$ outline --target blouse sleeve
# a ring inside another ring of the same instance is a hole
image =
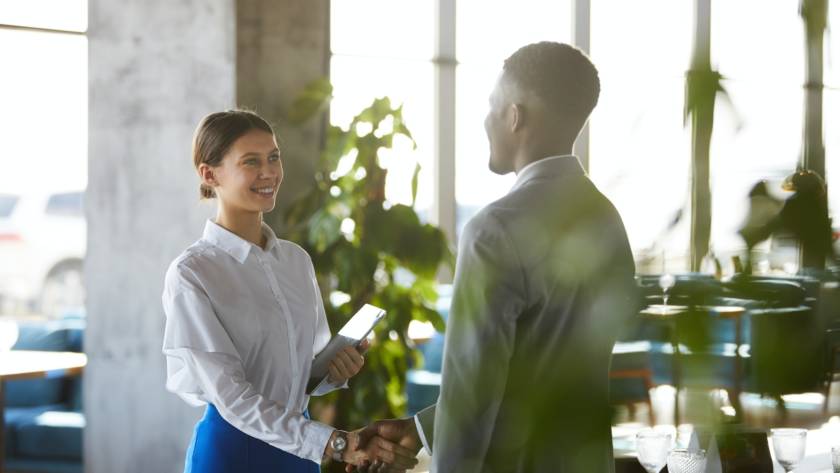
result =
[[[166,321],[163,349],[167,362],[167,377],[166,388],[194,406],[207,402],[212,403],[226,421],[246,434],[300,457],[319,463],[334,428],[309,419],[280,403],[267,399],[246,380],[240,357],[212,308],[210,301],[189,272],[185,271],[168,276],[163,298]]]
[[[316,354],[323,350],[329,342],[332,336],[330,330],[326,315],[322,297],[313,266],[310,259],[309,264],[309,276],[312,282],[315,299],[312,303],[315,305],[317,314],[316,329],[314,340],[313,353]],[[345,389],[349,387],[348,382],[346,381],[340,384],[330,383],[325,383],[311,393],[314,396],[320,396],[329,393],[338,389]]]

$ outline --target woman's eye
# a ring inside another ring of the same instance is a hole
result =
[[[269,157],[269,161],[272,162],[276,162],[280,160],[280,156],[278,155],[273,155]]]

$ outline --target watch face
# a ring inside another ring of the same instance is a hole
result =
[[[343,451],[346,447],[347,443],[345,438],[343,437],[345,436],[337,436],[333,441],[333,449],[337,451]]]

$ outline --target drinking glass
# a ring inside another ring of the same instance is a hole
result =
[[[791,472],[802,459],[804,457],[806,442],[807,430],[803,429],[781,428],[777,429],[771,429],[771,434],[773,447],[776,459],[786,472]]]
[[[668,306],[668,292],[675,284],[675,279],[674,274],[666,273],[661,275],[658,282],[660,287],[663,291],[663,305]]]
[[[648,473],[659,473],[666,464],[668,451],[670,450],[672,442],[672,437],[670,433],[659,431],[648,428],[637,433],[636,438],[636,448],[639,462]]]
[[[836,473],[840,473],[840,446],[836,446],[831,448],[831,453],[833,472]]]
[[[667,464],[669,473],[704,473],[706,468],[706,454],[705,450],[699,450],[693,451],[685,449],[674,449],[667,455]]]

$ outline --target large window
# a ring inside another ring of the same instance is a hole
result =
[[[796,168],[802,144],[804,61],[804,42],[803,23],[798,14],[799,0],[780,0],[772,2],[757,0],[741,0],[737,2],[714,0],[712,4],[712,59],[725,79],[724,83],[732,102],[731,106],[725,102],[717,104],[711,156],[713,207],[712,248],[729,265],[729,256],[740,251],[745,245],[737,233],[746,216],[749,190],[760,180],[768,180],[770,191],[782,198],[786,197],[780,187],[781,180]],[[743,21],[752,16],[755,21]]]
[[[540,41],[569,42],[571,37],[571,9],[569,0],[550,1],[536,0],[525,0],[514,2],[496,0],[492,1],[457,1],[456,30],[457,57],[455,162],[456,166],[455,193],[457,205],[456,222],[458,231],[482,207],[505,194],[516,180],[513,174],[502,176],[495,175],[488,168],[489,146],[483,124],[489,106],[488,99],[506,58],[523,45]]]
[[[331,80],[334,86],[334,99],[331,106],[331,120],[334,125],[346,126],[356,114],[378,97],[388,97],[397,105],[402,105],[405,120],[417,144],[417,150],[412,150],[409,140],[396,140],[393,150],[380,156],[382,166],[388,169],[387,198],[393,202],[411,204],[411,178],[417,162],[422,166],[418,182],[417,207],[419,213],[427,218],[432,203],[433,127],[433,67],[432,63],[434,14],[434,2],[423,2],[380,0],[332,0],[331,5],[331,46],[333,55],[331,62]]]
[[[829,2],[829,24],[831,29],[826,46],[825,75],[825,81],[827,88],[824,93],[824,111],[826,158],[826,178],[828,185],[829,202],[835,228],[840,227],[840,133],[835,132],[840,126],[840,5],[836,2]]]
[[[0,86],[0,128],[3,137],[0,158],[0,194],[5,205],[0,217],[0,314],[55,317],[79,314],[83,304],[81,265],[85,252],[86,233],[84,219],[80,211],[82,195],[87,182],[87,37],[87,2],[83,0],[10,0],[0,2],[0,56],[3,62]]]
[[[629,2],[593,0],[591,15],[591,56],[600,73],[602,94],[590,122],[590,175],[598,187],[613,201],[623,218],[633,249],[637,254],[681,264],[687,251],[689,219],[684,210],[689,200],[690,136],[682,121],[685,71],[691,54],[693,0],[640,0]],[[652,21],[653,18],[668,18],[668,21]]]
[[[456,207],[452,222],[439,222],[457,238],[458,231],[477,210],[508,192],[516,177],[492,175],[487,166],[489,150],[483,124],[489,96],[504,59],[522,45],[543,40],[573,42],[575,38],[589,38],[589,52],[601,75],[601,99],[589,123],[588,160],[590,177],[616,205],[625,222],[631,243],[644,271],[687,270],[690,226],[691,134],[684,122],[685,75],[690,64],[695,23],[695,0],[589,0],[529,0],[520,2],[460,0],[453,5],[444,0],[426,2],[334,0],[332,8],[333,80],[337,88],[332,120],[340,123],[374,95],[389,95],[405,104],[420,148],[413,156],[427,169],[455,169],[455,179],[434,181],[432,172],[421,175],[420,208]],[[779,199],[787,196],[777,187],[781,179],[796,168],[802,144],[805,39],[798,0],[711,0],[711,61],[722,76],[730,101],[717,100],[711,154],[712,224],[711,249],[729,267],[729,257],[745,250],[738,232],[748,208],[747,192],[759,179],[767,179]],[[827,33],[824,114],[825,131],[835,129],[840,118],[840,35]],[[827,183],[840,179],[840,167],[832,163],[840,142],[840,135],[829,132],[825,136]],[[454,142],[435,142],[448,123],[454,127]],[[829,185],[831,208],[840,208],[840,193]],[[829,27],[840,24],[840,8],[830,8]],[[588,24],[580,24],[588,15],[573,15],[574,8],[589,5]],[[433,106],[453,92],[455,107]],[[440,71],[452,70],[454,86],[442,81]],[[453,186],[452,194],[434,192],[435,186]],[[401,159],[397,165],[412,169],[414,163]],[[434,202],[447,194],[453,202]]]

